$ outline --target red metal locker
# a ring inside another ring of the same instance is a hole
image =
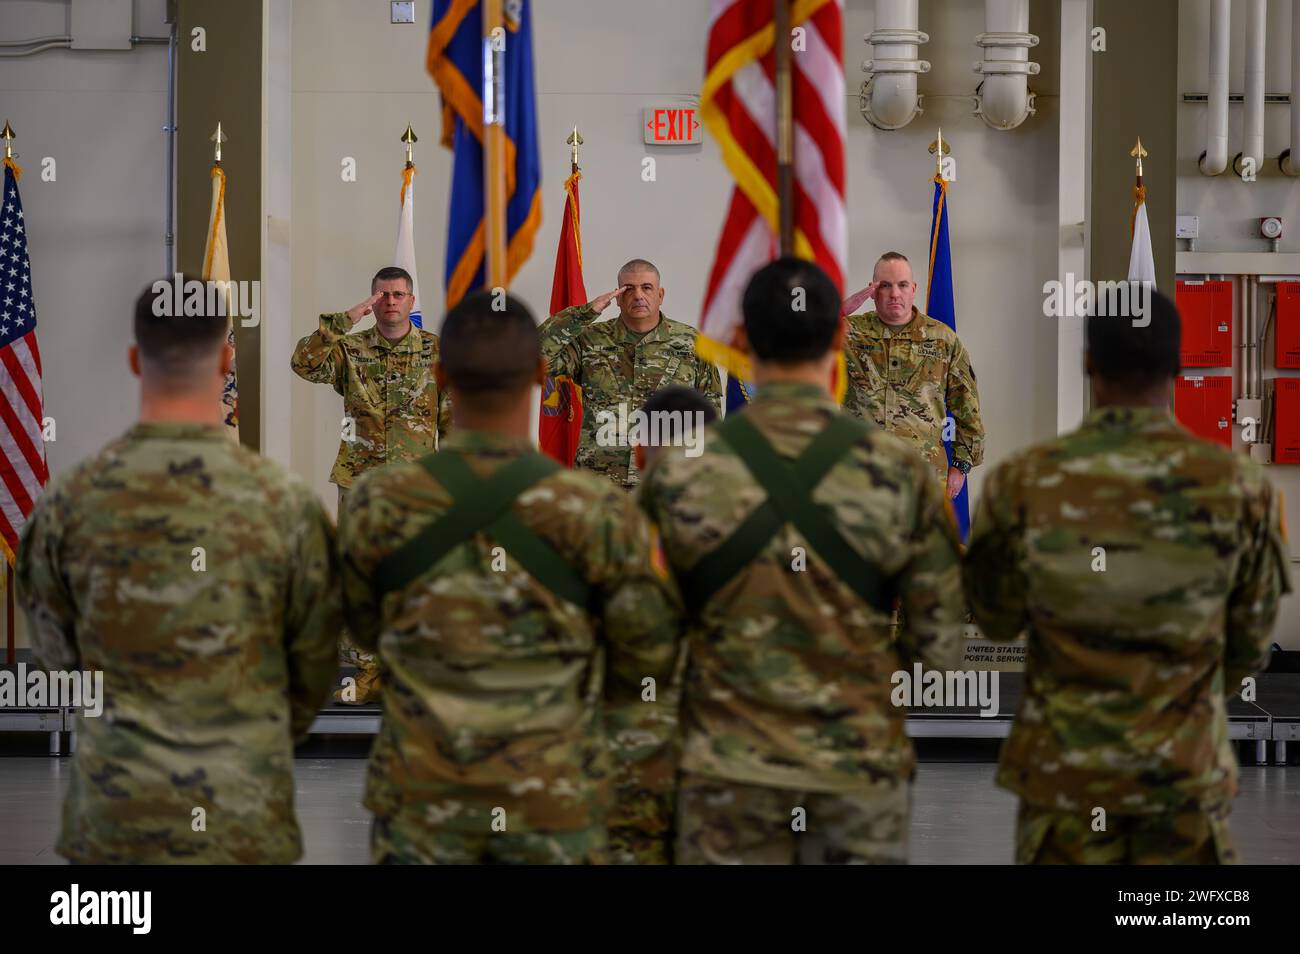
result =
[[[1275,329],[1275,367],[1280,368],[1300,368],[1300,282],[1280,282],[1276,285],[1277,307]]]
[[[1176,381],[1175,392],[1175,416],[1180,423],[1195,435],[1219,443],[1230,449],[1232,445],[1231,419],[1232,415],[1232,379],[1230,375],[1180,375]]]
[[[1230,367],[1232,363],[1233,286],[1231,281],[1181,281],[1176,282],[1176,302],[1182,321],[1181,359],[1183,367]]]
[[[1300,464],[1300,378],[1275,378],[1274,383],[1275,394],[1273,463],[1278,464]]]

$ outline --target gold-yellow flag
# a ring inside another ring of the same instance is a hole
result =
[[[220,164],[215,164],[212,169],[212,202],[204,254],[203,281],[223,281],[227,290],[225,294],[226,310],[231,322],[228,340],[233,352],[235,345],[233,330],[234,301],[229,289],[231,279],[228,252],[224,206],[226,175]],[[226,377],[222,400],[224,421],[231,428],[233,437],[238,440],[238,393],[235,362],[232,358],[231,368]]]

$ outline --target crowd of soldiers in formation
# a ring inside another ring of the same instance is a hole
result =
[[[219,401],[230,358],[224,315],[159,318],[148,290],[136,304],[130,365],[140,379],[140,422],[48,487],[23,531],[16,579],[38,665],[105,673],[103,716],[82,719],[57,851],[74,862],[290,863],[303,853],[293,805],[293,755],[338,680],[340,652],[360,672],[344,699],[383,702],[364,795],[375,863],[905,863],[915,756],[892,692],[898,671],[955,669],[968,612],[991,640],[1028,639],[1024,692],[996,779],[1020,798],[1014,857],[1022,863],[1213,863],[1233,860],[1226,820],[1237,784],[1224,703],[1263,662],[1280,595],[1289,588],[1279,500],[1258,465],[1187,434],[1168,413],[1181,333],[1175,306],[1157,295],[1145,325],[1104,315],[1086,319],[1093,409],[1076,430],[1012,455],[986,478],[968,547],[959,545],[950,502],[984,452],[972,362],[953,331],[916,310],[910,265],[890,252],[872,276],[876,311],[841,319],[837,289],[813,263],[783,257],[754,274],[744,294],[742,346],[753,358],[755,395],[743,410],[718,419],[719,373],[696,355],[694,330],[663,315],[659,271],[642,259],[627,263],[615,291],[538,324],[521,300],[484,291],[458,302],[435,335],[412,325],[409,275],[381,269],[365,302],[322,320],[294,351],[293,371],[342,394],[348,423],[331,477],[339,488],[338,527],[305,484],[225,435]],[[576,468],[565,469],[533,449],[534,387],[560,373],[582,386],[585,412]],[[709,423],[702,454],[684,454],[679,433],[648,447],[597,440],[595,413],[619,405]],[[848,393],[841,405],[831,394],[838,353],[847,358]],[[618,318],[596,320],[617,298]]]

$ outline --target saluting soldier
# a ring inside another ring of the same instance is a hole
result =
[[[320,315],[319,329],[299,341],[290,362],[294,372],[309,382],[329,384],[345,399],[342,434],[330,480],[337,485],[340,507],[352,483],[361,473],[389,462],[413,460],[435,449],[451,423],[449,398],[437,384],[433,371],[439,356],[438,335],[414,326],[409,317],[414,304],[412,278],[406,270],[392,265],[378,271],[372,280],[370,297],[345,312]],[[358,667],[355,691],[337,693],[338,702],[361,704],[379,699],[379,671],[373,655],[357,650],[345,633],[341,648],[341,661]],[[375,315],[375,324],[364,332],[350,333],[352,328],[368,314]]]
[[[943,323],[920,312],[913,303],[917,290],[909,261],[899,252],[887,252],[877,261],[867,293],[876,303],[876,311],[847,316],[849,329],[845,349],[847,381],[844,409],[852,415],[869,421],[911,443],[928,462],[937,481],[951,499],[958,496],[971,469],[983,462],[984,432],[975,377],[968,354],[955,332]],[[952,440],[951,464],[944,447],[945,437]]]
[[[620,487],[634,487],[640,481],[631,442],[620,427],[658,390],[671,385],[687,386],[702,392],[720,412],[722,391],[717,367],[695,354],[696,328],[668,318],[660,309],[665,297],[658,268],[644,259],[632,259],[619,270],[617,288],[585,305],[568,308],[548,318],[541,326],[543,348],[552,376],[567,375],[582,388],[583,422],[574,466],[602,474]],[[617,299],[620,310],[616,320],[602,322],[596,320]]]

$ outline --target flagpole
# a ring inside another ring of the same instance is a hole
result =
[[[565,141],[572,147],[571,162],[571,175],[578,173],[580,169],[579,162],[579,147],[584,143],[584,139],[580,134],[576,123],[571,134]]]
[[[774,0],[774,47],[776,70],[775,80],[776,90],[777,182],[779,220],[779,247],[781,256],[793,255],[793,131],[790,28],[790,12],[788,0]]]
[[[507,284],[505,154],[504,54],[496,42],[494,30],[503,29],[503,0],[483,0],[483,80],[482,99],[484,107],[484,163],[486,271],[488,286],[492,288],[503,287]]]
[[[5,587],[6,595],[6,655],[8,664],[14,664],[16,655],[15,644],[14,620],[15,616],[14,603],[14,573],[13,566],[6,559],[6,583]]]
[[[1130,231],[1132,236],[1135,230],[1137,209],[1145,200],[1145,189],[1143,179],[1142,159],[1149,154],[1141,144],[1140,136],[1129,155],[1136,159],[1136,173],[1134,191],[1135,200],[1134,209],[1132,214]]]
[[[406,159],[404,169],[410,169],[414,168],[413,157],[413,144],[418,141],[418,137],[414,133],[413,128],[409,122],[406,129],[399,140],[405,144],[406,150]]]

